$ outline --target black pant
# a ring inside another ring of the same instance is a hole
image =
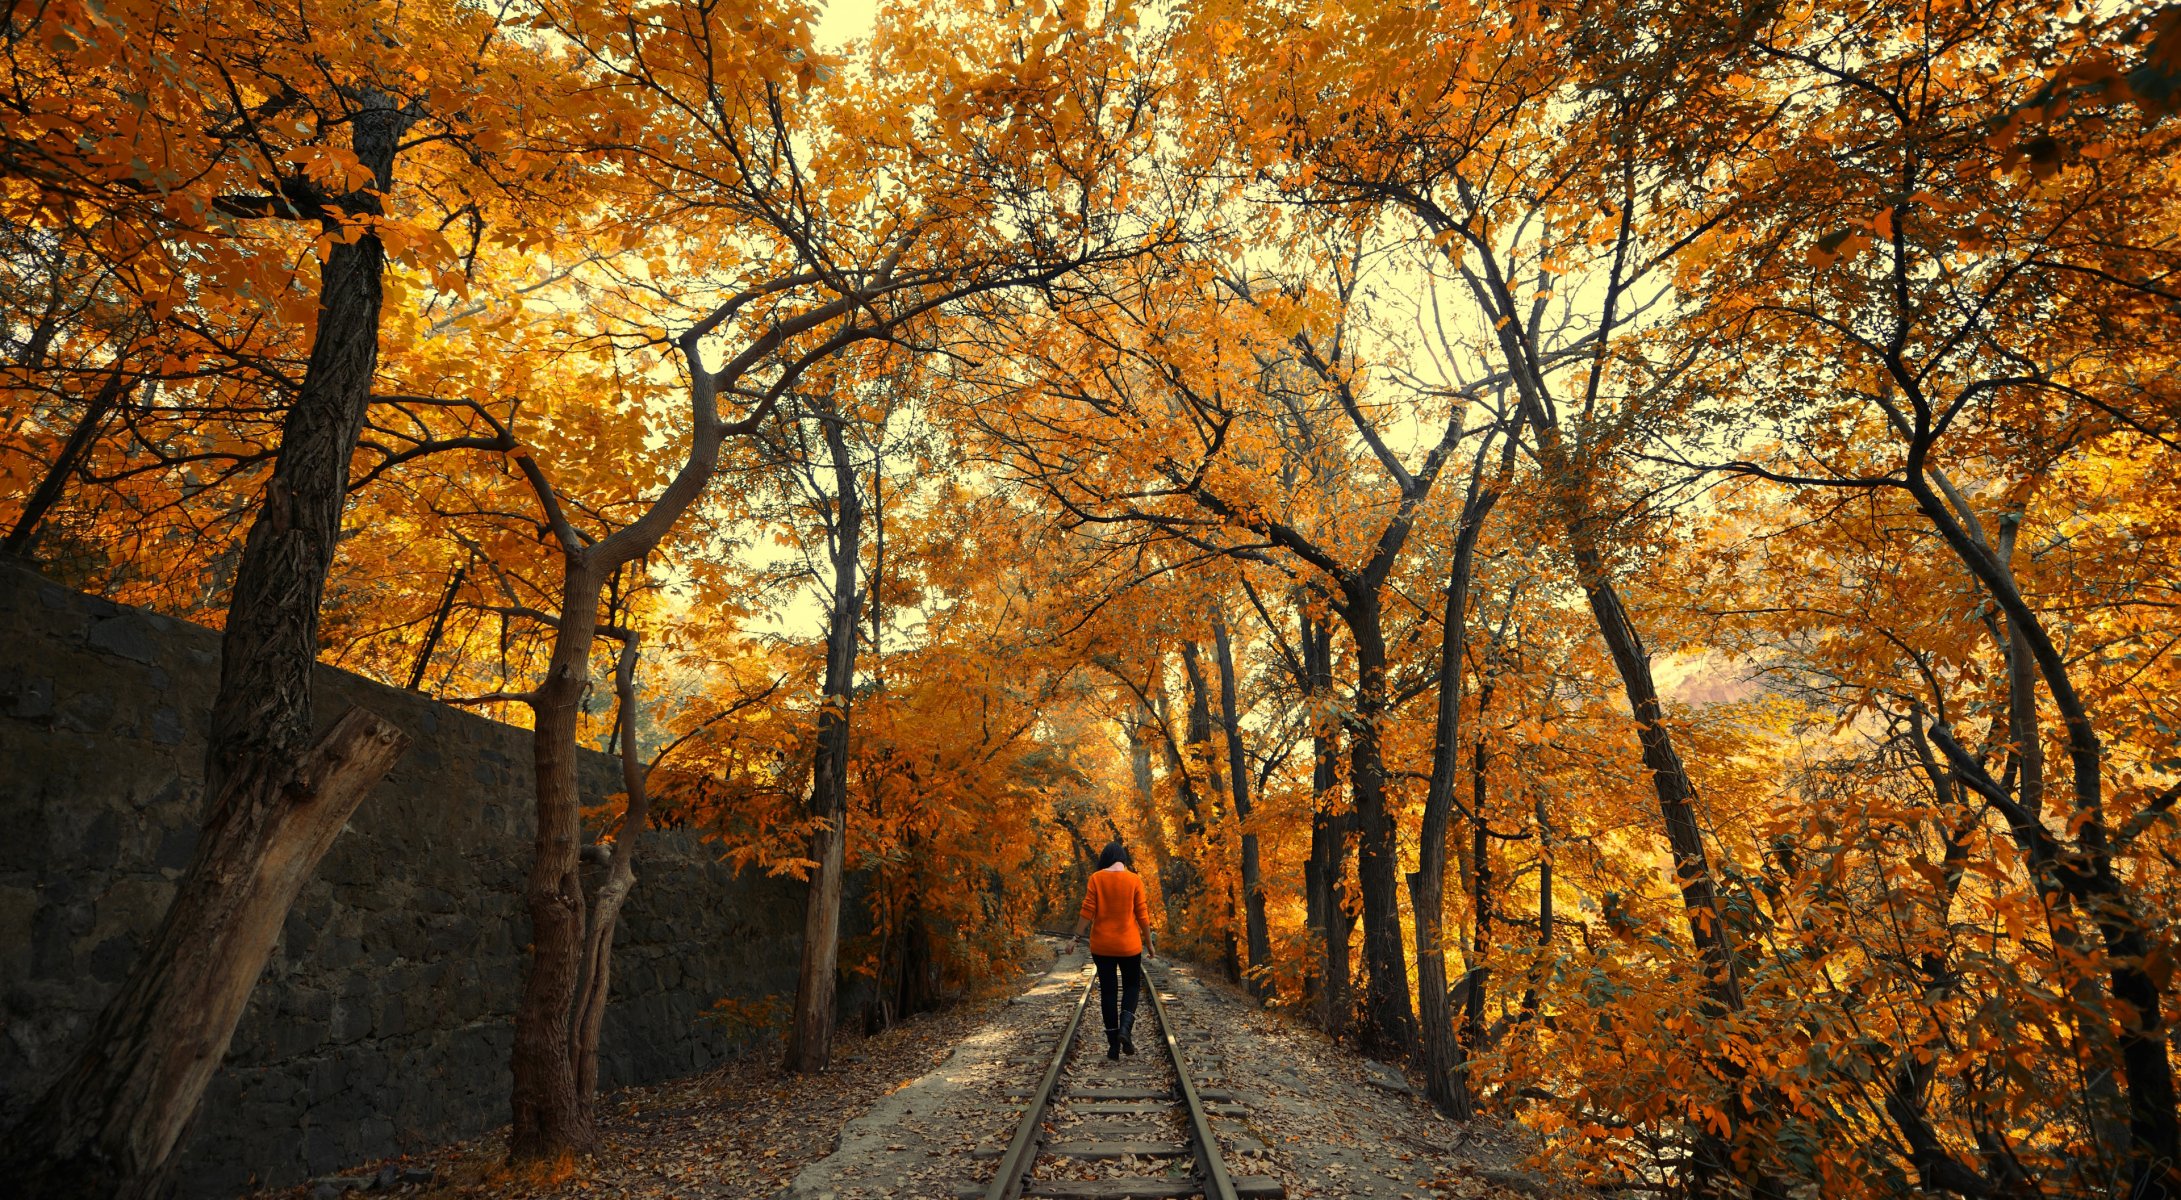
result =
[[[1098,976],[1102,1012],[1106,1029],[1119,1030],[1119,1012],[1133,1013],[1137,1008],[1142,982],[1141,955],[1114,956],[1093,954],[1093,958]],[[1119,978],[1121,994],[1117,999],[1117,974]]]

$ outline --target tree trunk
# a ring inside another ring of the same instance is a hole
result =
[[[1528,1021],[1536,1015],[1539,1001],[1539,974],[1552,944],[1555,918],[1553,896],[1554,852],[1551,829],[1544,799],[1540,797],[1534,801],[1534,821],[1539,850],[1538,867],[1538,960],[1532,969],[1520,1004],[1519,1020]]]
[[[1365,586],[1349,590],[1339,610],[1356,644],[1357,677],[1350,734],[1351,785],[1359,837],[1358,878],[1363,900],[1366,1041],[1376,1049],[1398,1057],[1410,1057],[1416,1049],[1416,1026],[1410,998],[1407,964],[1399,916],[1399,869],[1396,830],[1385,799],[1385,774],[1379,737],[1386,706],[1385,687],[1386,651],[1380,627],[1381,613],[1375,588]]]
[[[1345,905],[1346,840],[1352,826],[1352,814],[1339,812],[1339,762],[1338,725],[1328,710],[1332,699],[1331,628],[1316,621],[1299,604],[1305,692],[1313,709],[1312,840],[1306,871],[1306,921],[1315,941],[1314,971],[1305,975],[1321,1027],[1336,1038],[1344,1033],[1351,1004],[1349,950],[1352,922]]]
[[[1265,897],[1262,884],[1259,839],[1248,827],[1251,811],[1249,776],[1238,716],[1237,679],[1230,634],[1222,613],[1215,606],[1213,616],[1218,669],[1220,674],[1222,719],[1227,741],[1227,757],[1236,814],[1242,828],[1240,847],[1248,958],[1246,976],[1251,993],[1261,1000],[1270,998],[1274,993]]]
[[[1201,840],[1204,831],[1203,806],[1197,791],[1193,767],[1179,750],[1171,734],[1170,706],[1167,698],[1162,660],[1153,672],[1152,709],[1170,777],[1176,781],[1176,789],[1183,806],[1181,817],[1183,844],[1174,848],[1167,861],[1167,873],[1161,876],[1162,895],[1170,917],[1169,936],[1177,936],[1182,926],[1171,921],[1187,911],[1190,900],[1199,893],[1200,878],[1189,855],[1189,843]]]
[[[2033,819],[2043,816],[2045,767],[2037,692],[2038,671],[2027,635],[2019,623],[2010,618],[1989,619],[1997,646],[2005,661],[2008,690],[2007,727],[2014,767],[2017,800]],[[2055,952],[2053,960],[2080,1012],[2098,1012],[2101,1006],[2098,981],[2080,968],[2092,958],[2082,936],[2075,907],[2056,879],[2037,880],[2043,898],[2046,922]],[[2127,1107],[2114,1066],[2086,1071],[2085,1086],[2091,1107],[2090,1122],[2099,1143],[2119,1148],[2131,1140],[2123,1115]],[[1981,525],[1972,526],[1970,532],[1991,553],[1997,566],[2012,579],[2011,563],[2020,526],[2020,512],[2004,514],[1996,545],[1986,542]],[[2114,1064],[2121,1062],[2118,1047],[2107,1021],[2085,1021],[2077,1024],[2092,1054]],[[1974,518],[1967,502],[1949,488],[1948,494],[1963,512]]]
[[[15,524],[0,546],[0,556],[30,560],[46,516],[61,498],[68,478],[76,472],[109,414],[129,389],[130,377],[117,359],[106,381],[94,395],[46,473],[26,500]]]
[[[617,728],[623,781],[627,799],[623,820],[613,842],[607,874],[591,907],[578,985],[570,1057],[575,1071],[575,1089],[583,1123],[595,1128],[599,1049],[604,1016],[610,994],[613,943],[619,915],[636,883],[634,864],[648,820],[649,800],[646,773],[638,746],[638,712],[633,678],[641,643],[632,630],[624,638],[616,663]]]
[[[1156,714],[1145,708],[1139,721],[1129,730],[1131,767],[1136,814],[1144,841],[1150,853],[1151,877],[1160,880],[1160,900],[1166,919],[1164,927],[1169,930],[1176,929],[1179,917],[1180,897],[1168,890],[1166,883],[1171,873],[1171,853],[1166,841],[1164,827],[1158,812],[1151,760],[1152,742],[1156,736],[1152,729]]]
[[[1482,1048],[1484,1040],[1484,1014],[1489,976],[1487,957],[1492,919],[1492,874],[1489,855],[1490,833],[1487,814],[1488,752],[1484,722],[1494,688],[1490,680],[1479,690],[1478,731],[1474,744],[1472,783],[1473,930],[1460,1035],[1461,1056],[1465,1072],[1464,1089],[1474,1101],[1466,1076],[1467,1065]]]
[[[2162,1009],[2164,986],[2146,967],[2158,938],[2146,926],[2127,884],[2112,869],[2102,802],[2101,749],[2090,714],[2075,689],[2064,658],[2017,588],[2010,571],[1957,520],[1926,478],[1925,447],[1915,447],[1910,454],[1906,487],[1932,525],[2006,616],[2009,646],[2025,649],[2043,677],[2067,732],[2075,807],[2069,823],[2080,851],[2054,864],[2059,879],[2097,925],[2110,962],[2108,978],[2122,1074],[2128,1085],[2132,1186],[2138,1196],[2181,1190],[2173,1181],[2181,1161],[2181,1119]]]
[[[1182,643],[1182,657],[1189,698],[1186,746],[1193,767],[1203,768],[1211,802],[1207,823],[1199,826],[1198,854],[1216,859],[1228,808],[1223,802],[1228,780],[1221,764],[1214,762],[1210,746],[1213,726],[1210,704],[1210,690],[1201,662],[1201,646],[1191,639]],[[1221,883],[1226,909],[1220,930],[1222,966],[1229,979],[1239,979],[1241,975],[1237,933],[1237,914],[1233,890]],[[1214,878],[1226,879],[1223,873]]]
[[[1420,829],[1418,870],[1412,887],[1422,1047],[1428,1099],[1443,1112],[1467,1120],[1476,1109],[1468,1080],[1468,1044],[1457,1045],[1450,1012],[1444,924],[1445,879],[1460,746],[1459,721],[1463,690],[1467,602],[1479,533],[1498,497],[1497,488],[1484,489],[1480,475],[1473,475],[1461,517],[1445,591],[1437,685],[1437,706],[1431,773]],[[1479,959],[1473,954],[1468,978],[1473,996],[1482,984]],[[1478,838],[1474,871],[1480,879],[1485,870],[1481,832]],[[1489,445],[1479,450],[1479,470]]]
[[[378,348],[383,248],[369,233],[333,246],[321,271],[318,322],[302,385],[283,422],[282,442],[264,501],[244,544],[222,639],[222,671],[207,743],[205,832],[165,918],[123,987],[94,1023],[85,1049],[9,1137],[0,1172],[22,1195],[153,1197],[165,1191],[203,1090],[220,1062],[294,897],[364,796],[407,746],[404,734],[368,712],[351,711],[315,741],[311,686],[324,584],[337,547],[350,462],[368,407]],[[403,124],[389,97],[367,92],[352,119],[352,148],[379,185],[342,200],[352,214],[377,214]]]
[[[470,563],[466,561],[452,573],[413,664],[407,688],[413,691],[421,691],[427,670],[441,638],[447,621],[458,597]]]
[[[1646,651],[1616,591],[1596,539],[1586,464],[1575,460],[1548,405],[1549,388],[1524,337],[1520,309],[1495,255],[1483,259],[1483,282],[1471,276],[1483,312],[1495,321],[1500,351],[1518,393],[1518,412],[1535,434],[1533,453],[1568,541],[1570,553],[1596,625],[1612,659],[1637,726],[1642,759],[1651,774],[1686,919],[1706,972],[1706,1010],[1716,1016],[1744,1007],[1738,964],[1693,806],[1694,791],[1666,725]],[[1721,1175],[1738,1174],[1760,1200],[1770,1200],[1784,1193],[1764,1169],[1738,1170],[1720,1134],[1701,1132],[1689,1177],[1694,1190],[1711,1189]],[[1724,1080],[1737,1084],[1747,1072],[1730,1058],[1714,1054],[1707,1065]],[[1600,330],[1611,331],[1620,294],[1618,275],[1606,295]],[[1738,1126],[1758,1113],[1745,1092],[1737,1091],[1731,1119]],[[1601,340],[1588,386],[1595,387],[1606,356]]]
[[[829,411],[820,415],[834,470],[838,508],[833,549],[833,604],[829,624],[823,706],[819,714],[810,813],[824,824],[813,833],[810,856],[816,863],[810,883],[796,1003],[786,1045],[786,1068],[796,1072],[819,1072],[828,1066],[835,1027],[840,912],[845,851],[846,795],[851,726],[851,703],[859,618],[857,589],[862,513],[855,473],[838,417]]]
[[[512,1054],[510,1162],[554,1167],[592,1148],[596,1133],[578,1093],[571,1011],[581,971],[587,905],[580,878],[581,802],[576,753],[581,700],[589,682],[589,655],[605,580],[586,554],[565,557],[561,613],[546,677],[534,696],[533,754],[537,808],[533,861],[525,883],[525,900],[532,924],[531,954],[517,1006]]]

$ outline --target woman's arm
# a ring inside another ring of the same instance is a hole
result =
[[[1086,884],[1085,896],[1079,911],[1079,919],[1072,934],[1067,953],[1073,953],[1084,934],[1090,928],[1096,912],[1097,900],[1096,888]]]
[[[1148,917],[1148,911],[1143,887],[1139,881],[1134,899],[1134,914],[1140,931],[1143,948],[1143,956],[1147,959],[1155,957],[1155,935]]]

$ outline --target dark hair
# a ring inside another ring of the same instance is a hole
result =
[[[1132,865],[1130,855],[1119,839],[1115,839],[1104,848],[1098,857],[1098,869],[1103,870],[1117,863]]]

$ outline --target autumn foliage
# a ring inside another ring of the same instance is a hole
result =
[[[0,525],[8,551],[83,589],[221,624],[298,400],[323,374],[329,279],[375,247],[375,351],[314,635],[323,660],[540,729],[541,778],[559,740],[627,755],[632,791],[577,816],[571,793],[538,804],[608,856],[636,852],[622,818],[697,832],[745,867],[822,881],[835,852],[873,932],[840,948],[837,968],[875,981],[874,1026],[1000,982],[1035,929],[1062,921],[1098,845],[1129,842],[1173,950],[1225,966],[1270,1003],[1417,1068],[1447,1112],[1523,1120],[1555,1167],[1602,1186],[1684,1195],[2175,1195],[2181,1151],[2173,1065],[2181,748],[2181,19],[2172,7],[1449,2],[1345,7],[1277,0],[891,4],[847,47],[814,44],[811,7],[674,0],[323,6],[203,1],[13,4],[0,60]],[[578,852],[541,834],[532,906],[545,917]],[[574,952],[525,1002],[566,1013]],[[790,1052],[822,1064],[828,1035],[797,1026]],[[582,1148],[576,1115],[539,1145]]]

